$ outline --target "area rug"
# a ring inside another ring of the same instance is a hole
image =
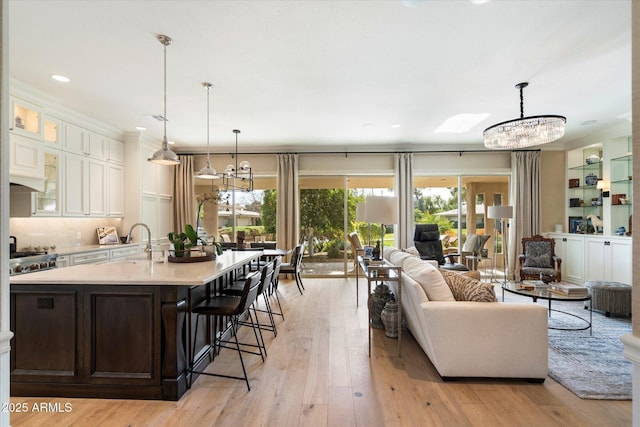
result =
[[[629,317],[606,317],[602,312],[593,311],[593,328],[591,336],[589,330],[577,331],[568,331],[549,329],[549,376],[581,398],[586,399],[631,400],[632,396],[632,365],[623,355],[624,347],[620,339],[622,335],[631,333],[631,321]],[[584,322],[570,316],[552,311],[548,326],[570,328],[585,326]],[[552,301],[552,308],[572,313],[588,320],[589,313],[581,302],[562,302]],[[505,301],[514,301],[523,302],[531,299],[505,293]],[[547,306],[548,302],[539,300],[539,304]]]

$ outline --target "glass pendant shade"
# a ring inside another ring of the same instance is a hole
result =
[[[177,165],[181,163],[176,153],[168,148],[168,142],[166,134],[166,125],[167,121],[166,114],[166,79],[166,61],[166,48],[173,40],[168,36],[162,34],[157,36],[158,41],[165,47],[163,48],[164,54],[164,60],[163,79],[164,83],[163,104],[163,128],[164,132],[163,137],[162,148],[153,153],[153,155],[147,160],[153,163],[164,165]]]
[[[517,149],[530,147],[545,144],[556,140],[564,136],[565,131],[566,117],[557,115],[544,115],[524,117],[522,89],[529,83],[520,83],[515,86],[520,90],[520,104],[521,116],[520,118],[507,121],[496,124],[484,130],[483,134],[484,144],[486,148],[493,149]]]
[[[243,161],[241,161],[239,165],[239,170],[242,171],[246,171],[251,167],[250,162],[249,162],[245,160]]]
[[[235,167],[233,164],[229,164],[226,168],[223,174],[223,185],[224,191],[238,191],[249,192],[253,191],[253,175],[250,163],[248,161],[244,160],[238,163],[238,134],[242,132],[236,129],[232,131],[235,135],[235,153],[232,155],[235,160]]]

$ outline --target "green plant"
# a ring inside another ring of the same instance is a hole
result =
[[[196,232],[192,225],[186,223],[184,232],[169,232],[168,237],[169,241],[173,244],[175,256],[180,257],[184,256],[188,252],[190,248],[198,244],[198,242],[204,245],[210,244],[199,237],[198,237]],[[215,248],[218,255],[222,255],[222,244],[214,239],[211,245]]]

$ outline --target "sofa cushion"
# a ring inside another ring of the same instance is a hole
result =
[[[420,284],[430,301],[456,301],[451,291],[439,269],[428,263],[423,261],[416,257],[410,256],[404,260],[403,267],[404,272]]]
[[[409,247],[404,250],[405,252],[417,257],[421,256],[420,255],[416,247],[414,246],[410,246],[412,247]]]
[[[456,301],[496,302],[497,300],[493,285],[489,283],[484,283],[457,273],[446,271],[441,271],[442,274]]]

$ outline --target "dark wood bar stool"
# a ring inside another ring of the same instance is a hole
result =
[[[217,337],[214,336],[214,347],[218,347],[218,352],[221,347],[237,350],[244,376],[235,376],[193,370],[194,363],[193,356],[188,369],[189,374],[200,374],[235,379],[241,379],[245,381],[250,392],[250,386],[242,356],[243,352],[260,355],[264,362],[261,346],[264,345],[258,337],[258,327],[254,324],[250,308],[257,298],[260,285],[260,274],[256,273],[247,277],[243,285],[240,296],[220,295],[212,296],[191,309],[196,314],[195,331],[193,335],[197,336],[198,324],[201,316],[220,318],[229,318],[230,322],[229,329],[233,340],[223,340],[224,332]],[[237,335],[238,327],[244,323],[250,325],[253,330],[257,345],[239,342]],[[243,346],[258,347],[261,352],[255,352],[244,349]],[[240,317],[247,312],[248,322],[240,322]],[[191,378],[188,383],[189,388],[192,382]],[[195,345],[191,355],[195,353]]]

